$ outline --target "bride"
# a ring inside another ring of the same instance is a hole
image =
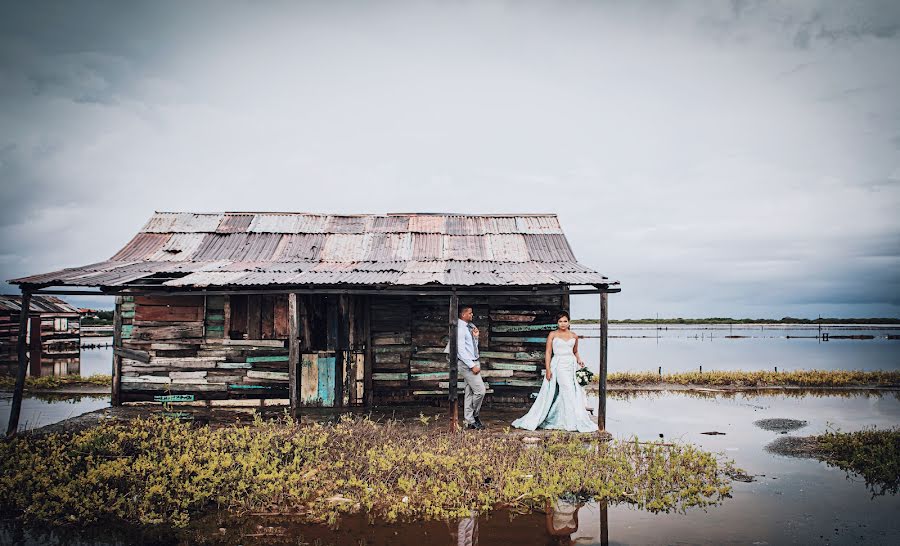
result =
[[[592,421],[586,409],[586,396],[583,388],[577,382],[575,373],[578,367],[584,367],[584,363],[578,354],[578,336],[570,330],[570,319],[568,313],[564,311],[558,315],[557,321],[558,329],[549,334],[546,345],[545,358],[545,376],[537,398],[528,413],[512,423],[513,427],[530,430],[540,428],[584,432],[594,432],[598,430],[597,424]]]

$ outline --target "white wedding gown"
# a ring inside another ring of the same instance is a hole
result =
[[[575,373],[578,368],[574,352],[575,338],[564,340],[557,337],[552,342],[553,355],[550,364],[552,375],[550,381],[545,377],[536,400],[526,415],[513,421],[512,425],[517,428],[532,430],[539,428],[584,432],[594,432],[598,430],[598,426],[591,418],[586,408],[586,396],[583,387],[577,383]]]

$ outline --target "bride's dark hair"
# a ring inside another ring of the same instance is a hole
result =
[[[568,320],[571,321],[570,314],[566,311],[561,311],[557,314],[556,319],[558,321],[564,317]]]

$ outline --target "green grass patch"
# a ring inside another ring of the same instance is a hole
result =
[[[546,436],[540,444],[525,446],[517,436],[417,431],[398,422],[379,423],[346,417],[336,424],[296,426],[289,418],[267,422],[257,417],[252,426],[236,424],[218,429],[154,417],[121,424],[103,424],[82,432],[20,437],[0,445],[0,508],[33,520],[78,526],[112,518],[146,524],[166,523],[181,527],[200,514],[221,511],[236,515],[255,512],[288,514],[300,521],[335,523],[342,514],[364,513],[374,520],[403,521],[468,517],[473,509],[485,514],[500,508],[526,512],[566,494],[625,503],[654,512],[678,511],[720,503],[731,492],[732,463],[691,445],[630,442],[602,442],[594,436],[558,433]]]
[[[647,385],[663,383],[682,385],[731,386],[746,387],[788,386],[809,387],[895,387],[900,386],[900,372],[896,371],[813,370],[798,370],[781,372],[767,371],[726,371],[684,372],[659,375],[655,372],[616,372],[608,375],[606,383],[621,385]],[[599,376],[594,376],[594,382],[599,381]]]
[[[70,375],[68,376],[46,376],[38,377],[26,376],[25,386],[26,390],[51,390],[65,386],[76,385],[87,385],[110,386],[113,378],[109,375],[96,375],[85,377],[78,375]],[[0,389],[12,389],[15,385],[15,376],[0,376]]]

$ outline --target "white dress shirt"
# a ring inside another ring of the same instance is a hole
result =
[[[475,342],[473,336],[470,332],[466,321],[458,319],[457,338],[457,345],[458,359],[462,361],[471,369],[478,365],[478,358],[475,346]]]

